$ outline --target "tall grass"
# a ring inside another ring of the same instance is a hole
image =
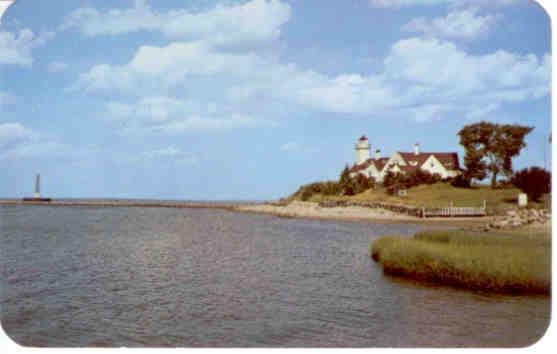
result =
[[[416,234],[413,238],[387,236],[376,240],[371,247],[371,256],[381,264],[385,273],[449,285],[487,291],[521,293],[550,293],[550,242],[548,238],[532,238],[507,235],[498,235],[449,231],[441,232],[424,232]]]

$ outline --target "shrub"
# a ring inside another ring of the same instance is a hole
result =
[[[443,179],[438,173],[432,174],[427,171],[422,170],[418,169],[406,175],[404,179],[406,184],[408,188],[424,184],[434,184],[441,181]]]
[[[511,180],[514,185],[528,195],[529,198],[533,201],[537,201],[545,193],[549,193],[551,189],[551,173],[544,169],[539,167],[530,167],[517,172],[513,176]]]
[[[471,187],[471,183],[470,179],[466,178],[463,174],[461,174],[452,179],[451,184],[453,186],[459,188],[469,188]]]
[[[313,195],[317,194],[328,195],[338,195],[340,192],[340,188],[339,183],[332,181],[325,182],[317,182],[302,186],[298,190],[294,195],[299,197],[302,201],[306,201],[310,199]]]
[[[397,190],[402,189],[406,189],[425,184],[434,184],[440,182],[442,179],[439,174],[432,174],[427,171],[418,169],[407,174],[395,173],[389,171],[385,176],[383,182],[383,186],[387,189],[387,193],[392,194],[396,193]]]
[[[404,177],[402,174],[398,173],[393,173],[392,171],[388,171],[383,180],[383,186],[387,188],[401,183],[402,182],[403,182]]]

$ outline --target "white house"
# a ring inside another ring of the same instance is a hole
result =
[[[367,137],[363,135],[358,141],[356,145],[356,162],[350,170],[352,176],[359,174],[363,174],[368,177],[372,177],[378,182],[382,182],[387,172],[391,171],[394,173],[406,173],[414,171],[418,169],[434,174],[439,174],[442,178],[457,177],[461,172],[458,156],[457,152],[421,152],[419,144],[415,144],[413,152],[396,152],[387,158],[381,157],[381,151],[377,149],[373,158],[370,158],[370,154],[371,146]]]

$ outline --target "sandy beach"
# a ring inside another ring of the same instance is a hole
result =
[[[395,213],[384,209],[352,206],[338,207],[320,207],[318,203],[309,202],[294,201],[286,205],[268,204],[244,205],[236,206],[234,210],[245,212],[249,212],[274,215],[279,217],[302,218],[334,220],[349,221],[365,221],[379,223],[420,223],[446,225],[458,227],[475,227],[484,225],[490,221],[490,217],[437,218],[421,218],[408,215]]]

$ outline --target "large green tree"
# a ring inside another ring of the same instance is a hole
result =
[[[513,174],[512,161],[513,157],[517,156],[526,145],[524,137],[534,129],[530,127],[518,125],[499,124],[483,121],[475,124],[468,125],[462,128],[458,134],[460,137],[460,143],[464,148],[466,153],[464,159],[464,163],[466,168],[465,175],[469,180],[474,179],[483,180],[489,173],[491,176],[491,185],[493,189],[496,185],[498,176],[502,174],[509,177]]]

